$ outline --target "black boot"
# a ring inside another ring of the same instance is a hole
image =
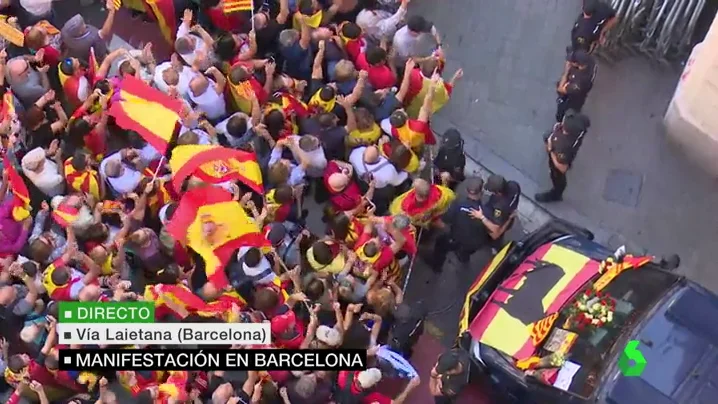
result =
[[[562,201],[562,195],[558,194],[557,194],[552,190],[546,192],[538,193],[535,196],[535,200],[538,202],[542,203],[546,203]]]

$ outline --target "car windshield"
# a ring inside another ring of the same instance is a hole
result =
[[[599,327],[587,326],[578,326],[576,321],[572,321],[576,316],[575,304],[580,296],[592,287],[591,283],[564,306],[555,324],[558,324],[544,343],[539,356],[551,354],[551,337],[565,329],[579,335],[566,357],[566,361],[579,366],[564,365],[564,370],[572,367],[575,372],[572,379],[564,380],[563,388],[584,397],[589,397],[595,389],[605,366],[606,357],[620,336],[631,331],[640,320],[678,279],[675,275],[651,267],[651,263],[640,269],[625,271],[607,285],[603,291],[615,301],[615,307],[611,321]]]

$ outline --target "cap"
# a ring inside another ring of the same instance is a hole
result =
[[[496,174],[491,174],[488,178],[485,185],[485,189],[490,192],[495,193],[502,193],[506,186],[506,181],[504,177],[500,175]]]
[[[467,193],[471,194],[476,195],[481,193],[483,189],[483,180],[480,178],[469,178],[466,182],[466,189]]]
[[[428,21],[423,17],[419,15],[414,15],[408,19],[407,24],[408,29],[414,32],[421,33],[427,33],[431,32],[433,25],[432,23]]]
[[[565,132],[572,134],[578,134],[588,129],[590,122],[588,118],[584,115],[569,109],[562,122],[563,128]]]
[[[369,389],[381,380],[382,376],[381,371],[377,368],[370,368],[364,371],[363,371],[358,374],[357,379],[358,383],[362,389]]]
[[[277,245],[281,243],[284,239],[286,235],[286,229],[282,223],[275,222],[268,225],[269,229],[267,233],[267,238],[272,245]]]
[[[587,15],[591,15],[597,10],[598,6],[598,0],[584,0],[583,3],[582,11]]]
[[[591,55],[583,50],[579,49],[573,51],[569,57],[569,61],[583,66],[591,64],[593,60]]]
[[[331,328],[325,325],[320,325],[317,329],[315,335],[317,339],[323,343],[332,347],[338,346],[341,342],[341,336],[339,332],[335,328]]]
[[[459,364],[459,356],[454,352],[450,351],[443,354],[439,357],[436,365],[436,369],[437,373],[444,373],[452,369],[456,368]]]

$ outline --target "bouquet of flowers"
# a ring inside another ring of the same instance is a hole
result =
[[[578,296],[572,307],[572,313],[570,317],[573,329],[582,330],[586,328],[598,328],[610,323],[613,321],[616,301],[608,293],[597,291],[590,287],[588,290]]]

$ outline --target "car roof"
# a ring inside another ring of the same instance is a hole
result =
[[[533,354],[535,350],[534,338],[542,334],[541,329],[550,329],[557,316],[551,314],[558,313],[563,306],[599,272],[599,262],[576,248],[570,239],[562,238],[542,245],[526,258],[499,286],[491,295],[469,326],[469,331],[473,339],[477,340],[517,359],[525,358]]]

